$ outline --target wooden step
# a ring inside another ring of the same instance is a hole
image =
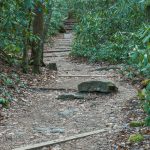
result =
[[[49,48],[48,51],[55,50],[62,50],[66,49],[70,50],[71,48],[72,47],[60,46],[62,47],[57,47]],[[46,51],[45,49],[44,51]]]
[[[72,50],[68,50],[64,49],[65,50],[58,50],[48,51],[44,51],[44,53],[51,53],[64,52],[70,52]]]

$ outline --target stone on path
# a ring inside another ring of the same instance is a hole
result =
[[[111,82],[96,81],[86,81],[88,82],[83,82],[78,85],[78,91],[81,92],[93,92],[108,93],[117,92],[118,90],[118,88]]]
[[[57,67],[56,63],[49,63],[48,65],[48,69],[53,71],[57,71]]]
[[[66,101],[64,100],[69,100],[80,99],[84,99],[84,95],[76,93],[67,93],[59,95],[57,99],[60,99]]]
[[[64,133],[65,131],[65,129],[64,128],[52,127],[34,127],[34,131],[35,130],[40,133],[46,134],[55,133]]]
[[[40,150],[50,150],[50,148],[48,147],[44,147]]]
[[[65,110],[58,113],[61,117],[66,117],[64,118],[68,117],[70,117],[73,116],[77,111],[78,113],[78,109],[76,108],[69,108]]]
[[[64,34],[64,38],[67,39],[68,39],[72,38],[72,34],[71,33],[69,34]]]

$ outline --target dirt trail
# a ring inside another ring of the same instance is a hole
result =
[[[113,149],[113,139],[118,131],[119,131],[126,126],[122,122],[123,114],[121,111],[126,101],[136,96],[136,90],[132,86],[127,83],[122,81],[119,75],[114,70],[104,71],[95,71],[98,67],[102,67],[98,65],[87,65],[87,64],[71,62],[68,56],[71,49],[71,44],[73,37],[72,33],[59,34],[56,38],[52,47],[47,47],[44,54],[44,59],[45,63],[57,62],[58,71],[57,75],[53,77],[53,81],[47,82],[43,85],[39,85],[40,88],[64,88],[68,93],[73,91],[66,89],[72,89],[76,90],[78,84],[84,81],[93,80],[98,80],[111,81],[115,83],[119,88],[119,92],[116,94],[103,95],[89,94],[87,99],[83,100],[63,101],[58,100],[57,97],[60,94],[66,92],[57,90],[51,91],[50,90],[44,91],[41,90],[37,91],[31,91],[25,95],[28,97],[22,102],[18,103],[11,108],[9,117],[0,124],[0,150],[9,150],[18,147],[30,144],[48,141],[81,133],[102,129],[108,127],[111,129],[104,133],[90,136],[85,138],[72,141],[53,146],[48,149],[55,150],[109,150]],[[99,77],[58,77],[62,75],[99,75]]]

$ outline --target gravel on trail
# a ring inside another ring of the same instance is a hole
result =
[[[96,71],[96,69],[105,66],[74,62],[68,58],[73,37],[73,33],[64,33],[55,38],[54,43],[52,47],[47,46],[44,53],[44,60],[46,64],[51,63],[56,63],[58,68],[57,72],[53,73],[47,69],[44,77],[43,76],[41,80],[36,79],[32,80],[32,87],[41,88],[47,88],[59,89],[57,90],[28,90],[23,93],[25,97],[14,101],[10,109],[2,112],[8,117],[0,122],[0,150],[9,150],[31,144],[43,142],[79,134],[109,127],[111,129],[106,132],[67,142],[55,145],[48,148],[42,148],[49,150],[108,150],[115,149],[113,142],[118,132],[122,130],[125,126],[123,123],[124,114],[122,111],[126,102],[136,96],[136,89],[127,82],[123,81],[121,75],[118,74],[116,70],[110,69],[111,70]],[[78,84],[85,81],[89,81],[90,80],[111,81],[117,86],[119,91],[114,94],[101,94],[93,93],[87,94],[84,99],[78,99],[62,101],[56,98],[65,92],[69,93],[76,92]],[[65,50],[67,51],[59,53],[57,52],[47,53],[47,51],[55,50],[59,51],[58,49]],[[70,77],[60,76],[61,75],[75,75]],[[86,77],[78,75],[91,75],[91,77],[85,76]],[[67,90],[58,90],[63,88]],[[95,75],[101,75],[99,76],[93,76]],[[46,77],[50,75],[50,78]],[[78,77],[75,77],[76,74]]]

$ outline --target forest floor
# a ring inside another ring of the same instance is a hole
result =
[[[97,71],[97,69],[108,65],[104,63],[98,64],[90,64],[71,59],[69,55],[71,48],[71,43],[73,39],[73,33],[66,33],[64,34],[60,34],[56,37],[55,37],[53,45],[47,45],[44,54],[44,61],[46,64],[55,62],[57,65],[58,71],[50,71],[44,67],[42,70],[42,74],[34,76],[32,75],[22,75],[22,79],[26,80],[30,88],[24,91],[22,95],[12,103],[10,110],[2,110],[6,117],[0,123],[0,150],[9,150],[28,145],[52,140],[92,131],[102,129],[108,129],[105,132],[79,139],[55,145],[42,149],[49,150],[118,150],[122,149],[125,150],[129,149],[138,150],[143,148],[136,144],[130,145],[126,144],[127,138],[129,134],[123,133],[123,130],[129,128],[124,118],[128,117],[127,110],[131,107],[127,104],[132,103],[132,107],[136,100],[137,90],[128,82],[124,80],[122,76],[115,70],[111,69],[109,70]],[[88,81],[90,80],[95,80],[110,81],[116,84],[119,90],[116,94],[88,94],[84,100],[76,100],[64,101],[57,99],[58,95],[65,93],[69,93],[76,92],[78,84],[84,81]]]

